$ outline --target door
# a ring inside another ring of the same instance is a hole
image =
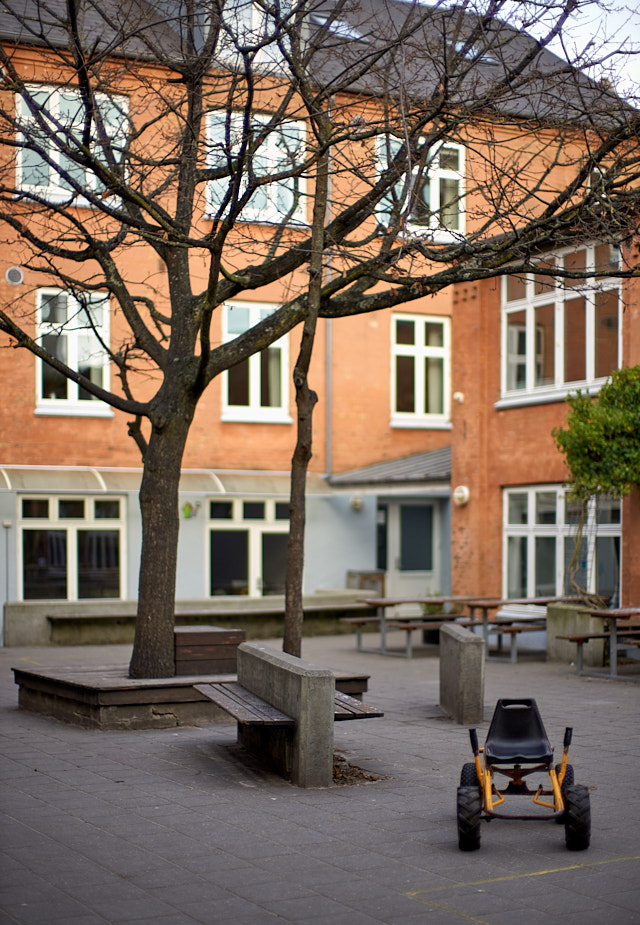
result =
[[[438,518],[437,507],[432,503],[405,501],[394,501],[386,503],[387,537],[387,585],[386,592],[389,597],[420,597],[435,593],[441,590],[438,586],[439,567]]]

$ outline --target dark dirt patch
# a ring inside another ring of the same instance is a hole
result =
[[[387,775],[381,775],[366,771],[359,767],[348,762],[346,758],[338,753],[334,753],[333,774],[333,781],[335,786],[344,786],[366,782],[373,782],[388,779]]]

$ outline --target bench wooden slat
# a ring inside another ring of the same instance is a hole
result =
[[[578,634],[573,635],[563,634],[557,634],[556,638],[578,643],[579,642],[583,643],[591,639],[607,639],[611,638],[611,634],[607,632],[600,633]],[[640,635],[640,629],[623,630],[619,626],[617,633],[617,641],[629,637],[636,637]]]
[[[384,716],[383,712],[372,707],[355,698],[336,690],[334,701],[334,720],[339,721]]]
[[[215,682],[195,685],[193,687],[231,715],[239,722],[245,725],[275,725],[292,726],[296,723],[293,718],[275,708],[236,682]]]
[[[387,628],[400,629],[407,631],[412,631],[416,629],[439,629],[446,625],[450,625],[451,621],[422,621],[418,620],[412,621],[400,621],[395,618],[387,622]]]
[[[499,625],[496,629],[499,633],[510,634],[518,634],[522,632],[539,632],[544,631],[545,627],[538,624],[528,624],[526,625]],[[491,626],[489,628],[491,631]]]
[[[194,685],[194,688],[231,715],[242,725],[275,725],[292,726],[296,723],[293,718],[275,708],[236,682],[214,682]],[[363,703],[359,700],[339,691],[335,691],[334,700],[334,721],[341,721],[384,716],[383,712]]]
[[[381,618],[378,616],[364,616],[362,617],[343,617],[339,618],[339,622],[347,624],[356,625],[363,625],[369,623],[379,623]]]

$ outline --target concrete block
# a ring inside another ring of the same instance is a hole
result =
[[[237,671],[239,683],[278,709],[295,719],[295,727],[291,729],[272,727],[239,727],[239,742],[252,751],[267,750],[272,763],[295,784],[302,787],[327,787],[331,785],[333,769],[334,715],[335,680],[332,670],[317,667],[306,661],[257,643],[242,643],[237,650]]]
[[[576,643],[556,638],[557,635],[576,635],[602,632],[604,625],[602,620],[579,613],[580,609],[585,609],[585,604],[578,605],[566,603],[556,603],[547,605],[546,638],[546,660],[561,662],[568,664],[576,661],[577,651]],[[583,663],[585,667],[603,668],[604,660],[604,640],[595,639],[585,644],[583,648]]]
[[[483,722],[485,664],[485,643],[482,637],[463,627],[453,624],[443,626],[440,631],[440,705],[443,710],[460,724],[472,725]]]

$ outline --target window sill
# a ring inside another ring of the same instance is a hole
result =
[[[465,229],[450,230],[441,228],[429,228],[419,225],[414,225],[409,223],[404,231],[399,231],[397,237],[407,242],[421,238],[425,243],[438,244],[463,243],[466,239],[466,233]],[[386,231],[388,227],[386,223],[382,222],[379,225]]]
[[[222,423],[240,423],[263,424],[281,424],[290,425],[294,421],[288,413],[280,409],[262,409],[258,412],[251,409],[237,409],[231,410],[227,409],[222,414],[220,419]]]
[[[74,403],[61,400],[37,403],[34,414],[38,416],[56,416],[106,418],[114,418],[114,410],[109,406],[101,402],[90,402]]]
[[[452,430],[452,424],[450,420],[446,419],[434,419],[421,417],[417,417],[413,419],[394,417],[392,416],[390,423],[391,428],[406,429],[415,429]]]
[[[83,209],[96,209],[95,205],[85,198],[76,194],[71,194],[59,191],[42,188],[25,186],[14,197],[15,200],[27,199],[31,202],[39,204],[44,202],[51,205],[82,208]]]
[[[236,217],[235,221],[240,222],[246,225],[280,226],[284,224],[290,229],[295,230],[308,231],[310,224],[306,218],[298,218],[292,217],[285,221],[285,216],[262,216],[258,217],[252,216],[245,216],[241,214]],[[214,221],[217,217],[217,213],[210,209],[207,209],[204,214],[204,219],[208,221]]]
[[[586,383],[587,382],[573,384],[569,386],[542,388],[532,391],[524,391],[517,393],[505,394],[494,404],[494,408],[498,410],[533,405],[566,401],[569,396],[579,392],[589,395],[596,395],[607,380],[601,379],[596,382]]]

